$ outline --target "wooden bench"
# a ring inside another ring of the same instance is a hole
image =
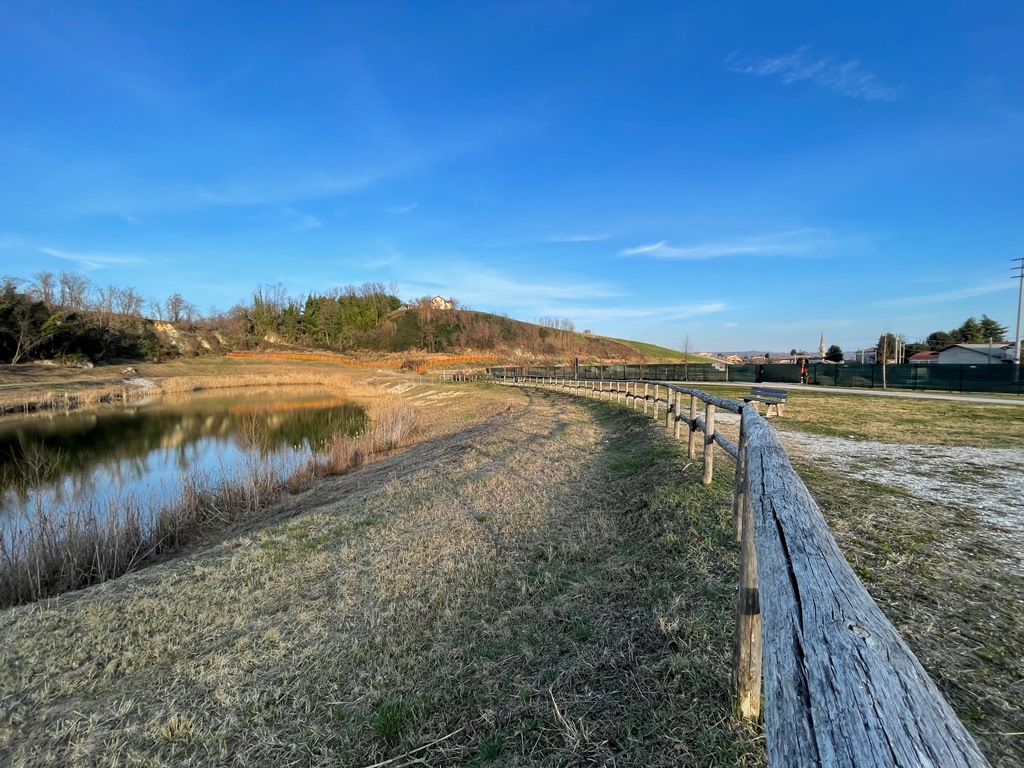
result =
[[[744,402],[751,402],[753,401],[762,402],[767,405],[766,416],[771,416],[774,408],[775,415],[782,415],[788,394],[787,390],[767,387],[752,387],[750,395],[743,397]]]

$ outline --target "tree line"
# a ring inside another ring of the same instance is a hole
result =
[[[31,281],[9,276],[0,278],[0,362],[15,363],[28,358],[49,359],[82,354],[93,360],[127,357],[144,357],[158,354],[160,342],[153,330],[147,326],[142,315],[145,299],[133,288],[93,285],[86,277],[74,272],[53,273],[41,270]]]
[[[910,356],[922,352],[936,352],[955,344],[978,344],[1007,342],[1008,329],[983,313],[980,320],[971,316],[958,326],[948,331],[935,331],[929,334],[923,342],[907,343],[902,336],[888,332],[881,334],[876,345],[878,363],[884,359],[889,363],[897,359],[904,363]]]

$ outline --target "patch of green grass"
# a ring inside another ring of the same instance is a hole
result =
[[[414,710],[411,704],[404,699],[398,698],[381,702],[374,708],[371,721],[371,727],[376,737],[386,746],[394,746],[403,736],[412,723],[414,715]]]
[[[596,636],[596,630],[593,625],[587,617],[576,617],[572,623],[572,628],[570,634],[573,640],[578,643],[583,643],[590,642]]]
[[[504,750],[504,742],[502,738],[498,737],[492,737],[482,741],[479,746],[476,753],[467,765],[472,766],[482,766],[493,762],[501,756]]]

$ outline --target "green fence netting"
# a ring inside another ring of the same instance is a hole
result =
[[[641,380],[701,383],[726,382],[800,384],[800,366],[774,363],[734,365],[713,363],[691,364],[619,364],[574,366],[530,366],[489,368],[489,372],[500,378],[528,376],[592,380]],[[884,386],[893,389],[1015,394],[1024,394],[1021,372],[1006,364],[980,365],[928,365],[887,365],[884,371]],[[808,384],[827,387],[866,388],[883,388],[883,365],[849,364],[835,365],[819,364],[808,366]]]

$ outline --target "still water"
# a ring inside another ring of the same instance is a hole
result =
[[[41,508],[51,514],[83,504],[106,510],[114,500],[132,497],[151,509],[180,497],[183,477],[201,475],[214,481],[229,480],[255,459],[269,460],[282,477],[320,450],[338,430],[352,435],[364,429],[365,413],[361,407],[323,390],[305,388],[281,390],[227,390],[156,399],[142,404],[103,411],[39,415],[30,418],[0,419],[0,523],[12,524]]]

